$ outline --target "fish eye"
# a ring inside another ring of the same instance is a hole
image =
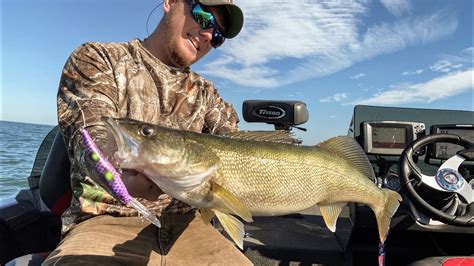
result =
[[[146,137],[153,136],[155,132],[153,128],[153,127],[145,125],[146,126],[141,127],[140,132],[140,134]]]

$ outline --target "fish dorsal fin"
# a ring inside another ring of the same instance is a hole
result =
[[[324,220],[326,225],[330,231],[334,232],[336,231],[336,227],[337,219],[339,215],[343,208],[347,203],[337,203],[333,204],[326,204],[328,205],[322,204],[318,204],[319,208]]]
[[[240,217],[244,220],[248,222],[252,222],[252,215],[249,210],[245,207],[241,201],[231,193],[223,187],[213,181],[210,181],[213,194],[220,202],[224,204],[225,208],[231,213],[236,215]]]
[[[264,141],[280,143],[287,144],[297,144],[301,142],[301,141],[294,137],[294,134],[288,131],[282,130],[275,130],[273,131],[239,131],[235,132],[227,133],[223,136],[235,139],[245,140]]]
[[[241,250],[243,250],[243,240],[245,233],[243,224],[236,218],[229,214],[223,213],[217,210],[214,210],[215,213],[219,221],[225,230]]]
[[[317,147],[318,147],[327,151],[335,154],[349,161],[357,169],[362,173],[373,180],[375,179],[375,174],[373,169],[366,155],[356,140],[351,137],[347,136],[340,136],[331,138],[318,144]]]

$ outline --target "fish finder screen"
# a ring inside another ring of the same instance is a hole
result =
[[[379,120],[377,121],[364,121],[361,125],[361,134],[363,137],[363,143],[364,151],[368,154],[395,156],[399,156],[407,145],[412,142],[417,138],[417,134],[424,132],[425,125],[423,123],[404,121],[385,121]]]
[[[432,154],[432,158],[437,159],[447,159],[455,155],[459,151],[463,149],[463,147],[455,144],[447,143],[437,143],[434,150],[434,154]],[[468,127],[464,128],[460,127],[455,128],[437,128],[435,133],[442,134],[451,134],[458,135],[469,140],[474,141],[474,127]]]
[[[390,127],[376,126],[372,128],[372,147],[375,148],[403,149],[404,149],[407,143],[407,128],[405,127],[401,128],[397,127]]]

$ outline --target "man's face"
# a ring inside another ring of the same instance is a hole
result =
[[[170,1],[170,7],[164,18],[167,39],[167,53],[170,64],[177,67],[187,67],[196,62],[209,52],[212,47],[210,43],[213,29],[201,29],[197,22],[193,19],[191,12],[191,6],[185,1],[173,2],[175,1]],[[222,8],[210,7],[208,8],[213,14],[222,28],[224,19]]]

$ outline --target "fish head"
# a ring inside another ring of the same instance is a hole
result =
[[[109,134],[116,142],[117,150],[114,155],[114,159],[122,169],[132,169],[144,173],[154,181],[160,188],[169,187],[173,189],[181,189],[192,188],[217,171],[219,159],[214,152],[193,140],[187,138],[183,131],[176,130],[125,118],[120,119],[107,117],[103,119]]]

